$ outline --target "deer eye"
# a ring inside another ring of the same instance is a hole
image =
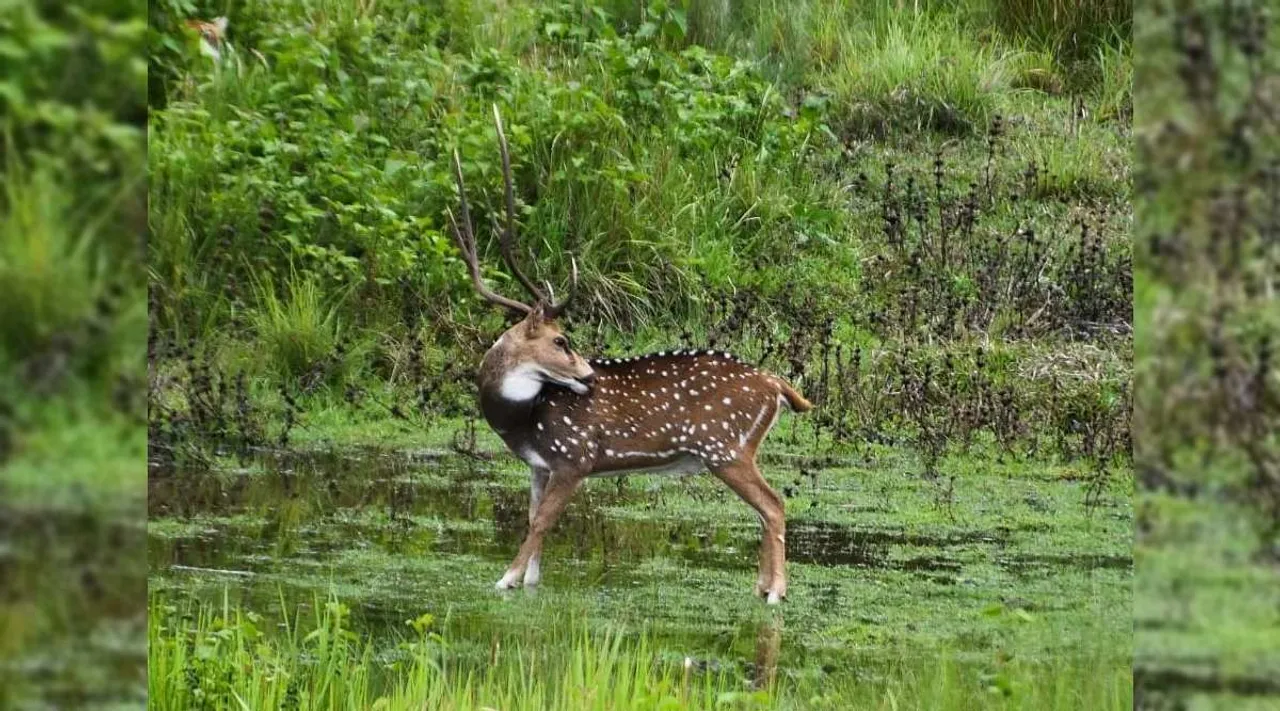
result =
[[[558,347],[565,351],[566,353],[570,351],[569,343],[567,339],[563,336],[559,336],[554,339],[554,344]]]

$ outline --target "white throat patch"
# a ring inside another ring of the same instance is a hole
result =
[[[512,370],[504,376],[500,388],[500,393],[503,399],[510,401],[522,402],[536,398],[544,384],[537,367],[528,365],[522,365]]]

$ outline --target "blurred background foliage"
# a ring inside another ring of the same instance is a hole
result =
[[[1280,700],[1280,646],[1276,645],[1280,586],[1280,403],[1274,353],[1280,310],[1275,296],[1280,237],[1280,133],[1277,129],[1279,63],[1275,11],[1268,3],[1216,1],[1168,2],[1149,0],[1138,5],[1135,230],[1136,404],[1134,423],[1135,462],[1138,476],[1135,611],[1135,684],[1140,708],[1274,708]]]
[[[135,421],[142,413],[147,319],[144,292],[146,228],[145,135],[145,21],[136,2],[73,3],[8,3],[0,16],[5,30],[0,46],[5,68],[0,84],[3,120],[4,191],[0,199],[0,374],[5,409],[9,412],[9,459],[38,453],[41,436],[24,434],[24,430],[41,430],[42,419],[62,417],[69,408],[105,420]],[[140,485],[136,470],[122,485]]]
[[[146,195],[145,167],[147,26],[143,3],[132,0],[64,3],[20,0],[0,4],[0,165],[5,181],[0,196],[0,706],[142,704],[145,679],[145,561],[142,550],[145,491]]]

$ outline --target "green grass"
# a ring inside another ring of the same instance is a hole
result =
[[[1039,171],[1034,193],[1037,198],[1044,200],[1057,199],[1078,200],[1123,194],[1127,187],[1129,165],[1099,147],[1099,143],[1084,137],[1073,138],[1059,136],[1042,138],[1029,152]],[[1087,126],[1082,129],[1091,137],[1094,133],[1093,128]]]
[[[1021,66],[1035,58],[1006,45],[980,43],[957,16],[908,13],[841,34],[840,59],[825,69],[821,84],[830,88],[843,116],[835,119],[848,130],[869,129],[876,132],[936,130],[944,133],[967,134],[983,131],[1002,102],[1006,100]]]
[[[1039,663],[1003,659],[981,664],[959,662],[945,652],[900,650],[884,663],[871,662],[863,671],[821,681],[761,676],[756,689],[734,669],[714,670],[657,655],[645,633],[599,632],[571,615],[559,614],[523,639],[495,632],[484,663],[459,662],[449,638],[436,632],[429,612],[408,620],[399,644],[380,648],[355,634],[348,620],[349,611],[337,598],[319,599],[277,625],[224,599],[222,604],[177,603],[155,595],[149,625],[149,706],[156,709],[180,709],[199,703],[209,709],[275,708],[283,705],[299,709],[339,708],[468,710],[489,708],[569,711],[664,709],[1128,709],[1133,705],[1126,659],[1084,656]]]
[[[0,487],[4,490],[7,503],[27,503],[75,509],[82,507],[113,509],[134,507],[145,495],[145,481],[139,470],[146,455],[146,432],[135,419],[96,413],[92,404],[82,402],[73,404],[59,403],[42,412],[39,424],[28,427],[15,437],[22,452],[5,464],[0,474]]]
[[[1280,663],[1272,633],[1278,623],[1276,590],[1280,580],[1273,566],[1257,563],[1253,521],[1255,513],[1238,504],[1210,499],[1195,500],[1144,492],[1138,499],[1145,531],[1135,549],[1135,563],[1141,571],[1135,589],[1135,663],[1138,675],[1169,680],[1165,693],[1205,708],[1266,708],[1274,706],[1278,694],[1274,682]],[[1148,687],[1154,697],[1163,689],[1151,682]]]
[[[333,357],[342,335],[342,327],[338,312],[341,296],[326,297],[314,280],[294,274],[282,288],[283,297],[269,277],[264,277],[254,288],[258,308],[251,312],[251,327],[259,343],[266,349],[265,358],[266,362],[279,368],[278,376],[285,381],[293,381],[315,370],[326,359]]]
[[[248,61],[234,73],[181,64],[190,81],[173,83],[152,122],[152,275],[159,330],[165,340],[243,340],[289,362],[278,334],[313,330],[300,311],[291,325],[252,292],[254,283],[295,270],[326,294],[349,293],[337,310],[347,332],[374,343],[405,342],[420,317],[434,346],[458,354],[458,335],[482,317],[442,221],[455,196],[447,168],[448,151],[459,145],[482,234],[499,187],[490,111],[496,102],[510,126],[523,243],[536,276],[562,285],[572,254],[583,270],[579,316],[622,340],[649,323],[697,327],[711,293],[756,289],[764,306],[778,309],[800,294],[813,294],[843,327],[888,295],[861,271],[886,246],[869,241],[882,225],[880,210],[850,210],[852,177],[880,171],[885,153],[906,145],[921,185],[932,184],[932,157],[941,148],[947,153],[946,192],[959,202],[974,174],[955,170],[956,162],[983,171],[987,127],[997,113],[1009,118],[1009,150],[996,157],[992,170],[1008,185],[1034,159],[1053,171],[1038,200],[1125,199],[1114,163],[1128,163],[1122,128],[1128,54],[1099,50],[1097,77],[1077,94],[1066,93],[1051,56],[1016,37],[980,32],[982,9],[882,2],[839,7],[816,3],[698,4],[683,21],[664,20],[627,3],[547,7],[518,3],[499,12],[481,0],[447,3],[440,13],[424,16],[407,3],[382,3],[375,14],[352,8],[317,11],[295,2],[245,10],[230,19],[241,56],[257,49],[269,62]],[[1095,107],[1078,137],[1063,138],[1076,97]],[[499,288],[510,288],[490,249],[484,264]],[[1016,212],[1001,196],[997,210]],[[376,346],[364,358],[385,358]],[[396,51],[363,51],[376,44]]]
[[[3,196],[0,200],[0,312],[21,317],[5,318],[0,326],[0,358],[19,360],[48,348],[51,337],[77,327],[90,312],[105,287],[103,258],[96,251],[94,236],[89,230],[75,227],[69,195],[51,171],[23,167],[14,156],[9,155]]]
[[[997,0],[990,3],[983,3],[989,21],[1012,35],[1024,37],[1059,56],[1064,63],[1086,59],[1101,47],[1113,46],[1123,41],[1123,36],[1132,30],[1133,0],[1100,0],[1092,2],[1070,2],[1066,0]]]
[[[1137,642],[1146,665],[1166,664],[1193,669],[1209,666],[1225,676],[1273,678],[1280,661],[1270,630],[1280,623],[1280,614],[1275,607],[1277,572],[1254,564],[1250,511],[1225,502],[1193,501],[1167,495],[1147,494],[1140,499],[1147,528],[1137,562],[1143,570],[1136,593],[1141,603],[1136,612]]]

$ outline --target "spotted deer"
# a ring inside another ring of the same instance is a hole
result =
[[[487,300],[524,317],[504,332],[483,357],[478,373],[479,404],[486,421],[515,455],[532,467],[528,532],[515,558],[497,584],[498,589],[537,585],[540,579],[540,556],[543,540],[585,478],[633,472],[696,473],[709,470],[756,510],[763,524],[756,593],[773,605],[786,596],[784,501],[762,476],[755,461],[758,449],[784,407],[801,413],[813,405],[779,376],[755,368],[730,354],[711,350],[677,350],[624,358],[588,360],[579,355],[556,323],[574,297],[577,280],[576,262],[567,296],[555,303],[520,270],[515,258],[515,210],[509,153],[500,114],[493,108],[503,169],[506,216],[500,236],[500,252],[509,271],[534,299],[531,305],[505,297],[490,289],[482,278],[461,168],[456,150],[452,159],[459,200],[459,215],[448,212],[448,220],[476,291]]]

